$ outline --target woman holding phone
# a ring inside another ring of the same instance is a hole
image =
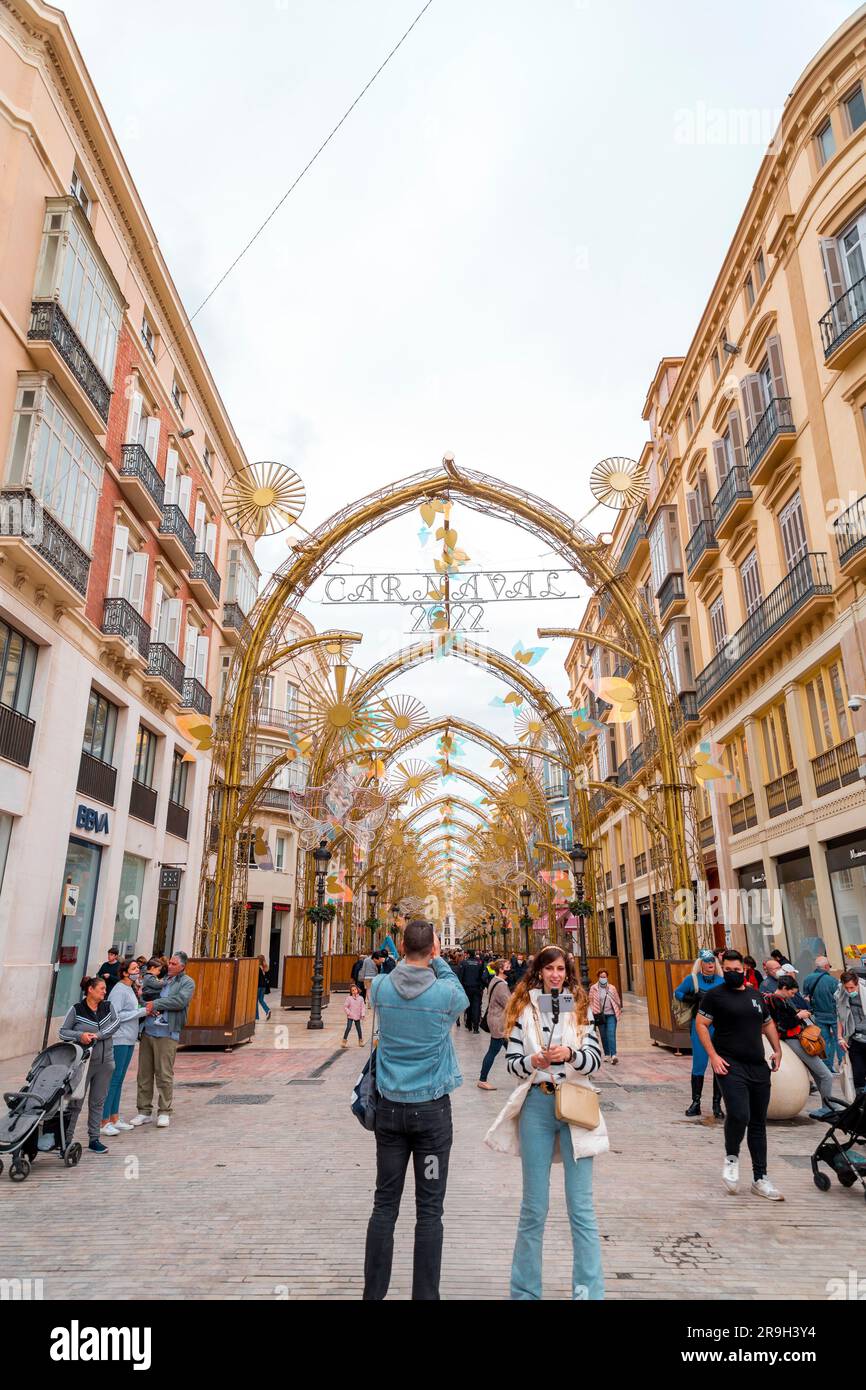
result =
[[[564,1109],[572,1110],[557,1093],[559,1088],[579,1087],[586,1094],[578,1098],[586,1115],[597,1106],[588,1077],[601,1067],[602,1048],[588,1013],[587,999],[576,976],[573,958],[554,945],[540,951],[517,986],[506,1010],[507,1069],[520,1082],[484,1140],[494,1150],[520,1155],[522,1163],[523,1193],[511,1274],[512,1300],[542,1300],[542,1244],[549,1199],[551,1166],[555,1159],[563,1163],[566,1201],[573,1246],[572,1299],[602,1300],[604,1296],[600,1243],[592,1199],[592,1160],[610,1147],[604,1119],[598,1112],[592,1128],[586,1127],[586,1118],[574,1122],[556,1117]]]

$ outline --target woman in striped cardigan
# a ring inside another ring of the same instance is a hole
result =
[[[556,1118],[557,1086],[591,1086],[587,1078],[599,1069],[603,1055],[597,1032],[588,1014],[587,1000],[577,978],[573,959],[556,946],[547,946],[532,961],[510,1000],[506,1013],[507,1069],[520,1083],[485,1138],[489,1148],[521,1155],[523,1193],[511,1275],[511,1299],[539,1301],[542,1297],[542,1244],[549,1199],[551,1169],[557,1147],[564,1169],[566,1202],[573,1244],[572,1298],[582,1300],[604,1298],[600,1243],[592,1199],[592,1160],[610,1147],[603,1117],[592,1131]],[[539,1003],[557,990],[558,1010]]]

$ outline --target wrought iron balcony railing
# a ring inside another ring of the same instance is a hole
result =
[[[835,536],[839,562],[842,567],[866,547],[866,495],[859,498],[836,519],[833,528]]]
[[[115,767],[83,750],[81,756],[77,786],[77,792],[93,798],[109,806],[114,806],[117,771]]]
[[[149,655],[151,632],[150,628],[143,618],[126,599],[117,597],[104,599],[102,629],[103,634],[120,636],[146,660]]]
[[[151,643],[149,650],[148,675],[164,679],[176,692],[179,696],[183,694],[184,682],[184,664],[176,654],[166,643]]]
[[[220,596],[220,577],[207,552],[194,552],[193,564],[190,573],[190,579],[204,581],[216,599]]]
[[[683,576],[679,573],[672,573],[667,576],[663,582],[658,594],[659,616],[663,619],[668,610],[674,602],[685,600],[685,593]]]
[[[184,516],[180,507],[176,504],[170,504],[164,507],[162,520],[159,529],[160,536],[172,535],[178,539],[192,562],[195,554],[195,533]]]
[[[854,738],[850,738],[811,759],[817,797],[823,796],[859,780],[859,759]]]
[[[185,676],[183,680],[182,698],[180,703],[182,708],[194,710],[202,715],[209,716],[211,711],[211,695],[197,679]]]
[[[86,597],[90,565],[90,559],[82,548],[43,506],[30,488],[0,491],[0,505],[4,509],[21,504],[24,499],[41,513],[41,539],[28,542],[32,549],[50,564],[53,569],[73,588],[82,596]]]
[[[31,305],[31,321],[27,336],[29,340],[51,342],[65,362],[104,423],[108,422],[112,392],[61,308],[55,301],[33,301]]]
[[[689,574],[693,572],[702,555],[709,550],[718,551],[718,544],[711,523],[708,519],[702,519],[693,532],[686,546],[686,561]]]
[[[678,699],[684,723],[698,722],[700,718],[698,707],[697,696],[694,691],[679,692]]]
[[[718,530],[738,500],[749,500],[753,497],[747,470],[743,465],[736,465],[730,469],[712,500],[713,525]]]
[[[773,442],[780,434],[790,435],[796,433],[791,411],[791,403],[789,397],[773,397],[746,443],[749,473],[750,479]]]
[[[754,794],[750,792],[738,800],[729,803],[729,810],[732,833],[737,834],[749,828],[754,828],[757,824],[757,815]]]
[[[768,805],[768,813],[772,818],[802,806],[802,798],[798,773],[792,770],[765,785]]]
[[[0,702],[0,756],[26,769],[29,765],[35,728],[34,721],[5,704]]]
[[[866,322],[866,277],[858,280],[835,301],[819,321],[825,359],[831,355],[841,344]]]
[[[699,839],[701,848],[707,849],[712,847],[715,839],[712,814],[699,820]]]
[[[222,625],[224,629],[232,629],[239,632],[243,630],[245,619],[244,615],[239,605],[235,602],[224,602],[223,608]]]
[[[640,543],[648,539],[645,518],[638,518],[632,526],[617,565],[619,571],[626,570]]]
[[[141,444],[123,444],[120,475],[127,478],[134,477],[139,479],[145,487],[159,510],[163,508],[165,485],[153,462]]]
[[[727,640],[697,678],[697,697],[699,705],[703,705],[751,655],[788,621],[795,612],[814,596],[832,594],[832,589],[827,577],[826,556],[823,552],[807,552],[782,581],[768,595],[733,636]]]

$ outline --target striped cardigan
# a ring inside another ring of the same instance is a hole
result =
[[[591,1024],[579,1040],[574,1013],[561,1014],[561,1045],[572,1047],[575,1054],[573,1062],[558,1064],[546,1070],[537,1070],[532,1067],[530,1058],[539,1050],[536,1042],[538,1022],[540,1021],[543,1041],[548,1042],[551,1034],[552,1016],[538,1013],[537,1002],[540,992],[534,989],[530,993],[531,1004],[522,1010],[509,1035],[506,1053],[506,1063],[509,1073],[519,1081],[551,1081],[560,1083],[568,1079],[569,1074],[591,1075],[601,1067],[602,1051],[596,1028]]]

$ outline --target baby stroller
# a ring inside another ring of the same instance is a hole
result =
[[[0,1120],[0,1155],[11,1155],[9,1175],[12,1181],[24,1181],[29,1175],[33,1159],[41,1152],[56,1152],[67,1167],[74,1167],[81,1159],[82,1149],[80,1143],[68,1143],[66,1133],[66,1117],[71,1102],[84,1085],[90,1051],[75,1044],[63,1042],[51,1045],[35,1057],[21,1091],[4,1093],[8,1114]],[[0,1175],[3,1170],[3,1162],[0,1156]]]
[[[812,1155],[811,1162],[814,1183],[820,1191],[829,1191],[832,1179],[825,1173],[819,1170],[818,1165],[821,1161],[834,1171],[841,1185],[851,1187],[860,1179],[866,1197],[866,1154],[857,1151],[857,1147],[866,1144],[866,1088],[857,1092],[853,1101],[849,1103],[830,1097],[830,1103],[836,1112],[825,1136]],[[837,1137],[837,1131],[844,1136],[842,1144]]]

